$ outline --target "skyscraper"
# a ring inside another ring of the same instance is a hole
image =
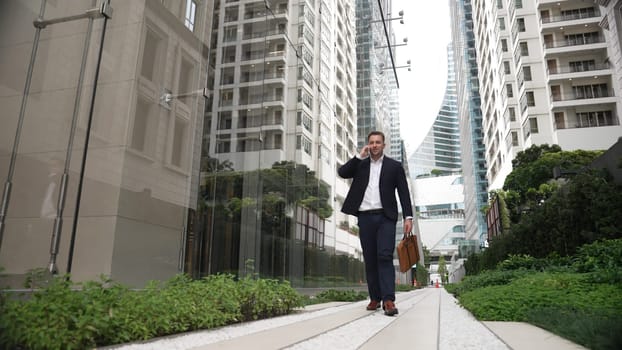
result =
[[[395,54],[395,45],[391,18],[397,18],[397,14],[392,13],[392,0],[379,1],[371,0],[356,0],[357,34],[356,56],[357,60],[357,129],[358,139],[357,146],[360,150],[367,142],[367,135],[375,129],[384,132],[389,153],[394,154],[390,146],[396,147],[392,138],[395,133],[391,133],[391,127],[400,121],[393,120],[399,117],[395,107],[395,92],[397,85],[392,66],[391,56]]]
[[[483,143],[481,102],[478,76],[477,55],[474,28],[473,30],[472,0],[457,0],[449,2],[452,20],[452,40],[454,48],[454,56],[456,68],[457,104],[459,120],[462,163],[462,171],[464,180],[465,202],[465,221],[466,239],[479,240],[481,246],[485,245],[487,228],[485,218],[480,209],[488,202],[488,183],[486,177],[486,161],[484,152],[485,148]]]
[[[410,156],[409,163],[411,166],[411,176],[414,180],[419,175],[429,174],[434,170],[440,171],[441,174],[456,174],[461,172],[460,137],[459,121],[458,116],[455,67],[453,46],[450,44],[447,49],[447,83],[443,100],[437,116],[430,130],[414,153]]]

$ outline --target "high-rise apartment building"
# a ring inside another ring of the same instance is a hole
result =
[[[298,1],[271,1],[267,7],[262,1],[222,1],[216,3],[215,14],[220,21],[212,36],[217,43],[213,46],[215,76],[211,109],[207,111],[209,140],[205,145],[211,156],[222,162],[229,162],[235,170],[267,169],[280,162],[292,162],[308,167],[327,188],[333,213],[321,229],[320,248],[355,254],[355,248],[350,246],[349,234],[336,224],[349,219],[339,210],[347,189],[347,183],[336,175],[336,169],[355,153],[356,121],[356,90],[355,31],[354,2]],[[256,197],[249,187],[251,197]]]
[[[391,55],[395,55],[395,45],[391,18],[397,18],[397,14],[392,13],[392,0],[377,1],[373,0],[356,0],[357,34],[356,56],[357,60],[357,126],[358,141],[357,145],[359,149],[367,144],[367,135],[375,129],[384,132],[389,153],[395,155],[397,141],[393,141],[392,124],[396,126],[399,121],[392,120],[399,117],[395,107],[397,83],[392,65]]]
[[[473,23],[473,8],[471,0],[457,0],[450,2],[450,10],[452,21],[452,40],[454,49],[457,95],[457,105],[459,121],[463,180],[464,180],[465,223],[466,239],[471,240],[479,240],[480,245],[484,245],[487,239],[487,228],[485,218],[480,210],[488,202],[488,183],[486,177],[486,169],[485,148],[483,142],[482,116],[479,79],[478,78],[477,53]]]
[[[603,16],[600,26],[604,29],[604,33],[607,39],[609,57],[610,62],[621,62],[622,58],[622,25],[619,23],[622,23],[622,3],[618,0],[597,0],[596,3],[600,5],[600,10]],[[622,64],[614,64],[612,68],[614,69],[614,76],[617,81],[616,85],[622,88]]]
[[[511,162],[517,152],[537,144],[558,144],[563,150],[588,149],[608,149],[622,134],[620,123],[619,81],[614,69],[615,45],[609,44],[603,25],[604,17],[597,3],[576,0],[560,1],[499,1],[494,2],[474,1],[474,26],[478,51],[484,130],[488,168],[487,176],[491,189],[501,188],[506,177],[512,170]]]
[[[392,158],[402,162],[405,158],[402,157],[403,150],[403,141],[401,135],[401,126],[399,108],[399,97],[395,75],[394,75],[392,71],[387,73],[389,81],[389,114],[390,128],[388,140],[388,155]]]
[[[431,174],[432,170],[436,169],[445,175],[461,173],[460,134],[457,101],[456,78],[453,46],[450,44],[447,49],[447,83],[443,100],[437,116],[430,130],[414,153],[410,156],[409,161],[411,169],[411,176],[414,181],[419,175]]]

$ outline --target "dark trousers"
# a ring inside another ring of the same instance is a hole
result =
[[[361,246],[362,246],[369,295],[371,300],[382,301],[395,300],[395,272],[393,264],[393,254],[395,247],[395,238],[396,222],[388,218],[382,214],[364,214],[362,213],[358,215],[358,222]]]

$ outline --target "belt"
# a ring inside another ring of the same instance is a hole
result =
[[[380,208],[381,209],[372,209],[370,210],[358,211],[359,216],[360,215],[373,215],[384,214],[384,209]]]

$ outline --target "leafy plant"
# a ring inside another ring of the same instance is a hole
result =
[[[354,301],[365,300],[368,296],[367,292],[351,290],[340,290],[330,289],[321,292],[316,295],[315,299],[320,302],[335,301]]]
[[[185,275],[179,275],[165,282],[153,281],[140,291],[131,290],[105,278],[100,281],[90,281],[77,286],[66,277],[53,279],[49,285],[39,290],[34,290],[30,298],[12,298],[0,305],[0,348],[57,349],[83,349],[145,339],[193,330],[212,328],[243,321],[285,314],[302,304],[302,298],[288,283],[274,280],[248,279],[237,281],[233,275],[212,275],[200,280],[193,280]]]
[[[622,282],[622,239],[617,239],[613,240],[604,240],[585,245],[579,248],[573,267],[579,272],[589,272],[596,283],[599,282],[611,283]]]

